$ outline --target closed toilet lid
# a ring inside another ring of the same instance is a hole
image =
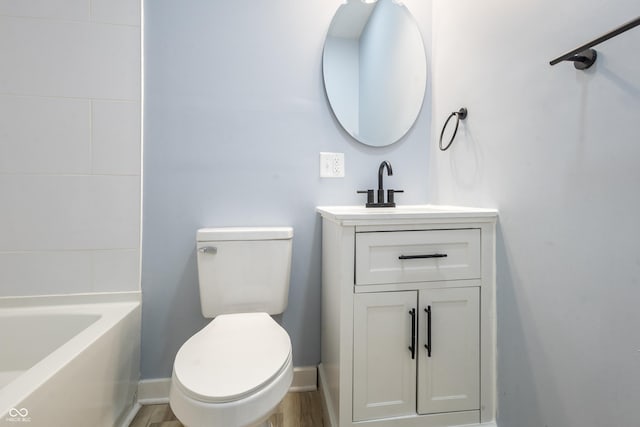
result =
[[[220,315],[192,337],[180,348],[174,363],[174,378],[182,392],[197,400],[205,402],[228,402],[241,399],[251,394],[269,382],[284,369],[291,357],[291,342],[285,330],[266,313],[245,313],[237,314]]]

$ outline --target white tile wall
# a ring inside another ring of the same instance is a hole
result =
[[[96,22],[105,22],[107,23],[140,26],[140,9],[141,5],[139,1],[121,0],[91,0],[91,7],[92,19]]]
[[[94,291],[99,292],[129,291],[138,287],[139,275],[139,255],[138,250],[114,250],[110,251],[94,251],[92,263],[93,267],[93,275]]]
[[[0,253],[0,288],[3,296],[25,295],[39,295],[88,292],[92,277],[91,252],[87,251],[82,252],[74,251],[33,252],[5,253]]]
[[[3,71],[0,80],[0,93],[39,95],[61,97],[121,99],[136,100],[140,99],[140,27],[93,23],[35,19],[0,16],[0,66]]]
[[[78,174],[86,174],[91,172],[91,146],[90,141],[91,131],[90,127],[91,101],[82,99],[48,98],[27,96],[0,95],[0,173]]]
[[[79,176],[47,175],[0,175],[0,193],[3,199],[2,220],[0,224],[0,251],[48,251],[57,250],[124,249],[136,248],[139,243],[139,207],[140,193],[138,176]]]
[[[90,0],[0,0],[0,15],[16,16],[21,17],[48,18],[74,20],[89,20],[90,16]]]
[[[128,291],[139,290],[140,190],[140,91],[141,85],[140,0],[0,0],[0,142],[0,296]]]
[[[130,291],[138,289],[138,265],[139,254],[137,249],[129,250],[59,251],[45,252],[20,252],[6,253],[0,252],[0,280],[3,295],[19,295],[23,296],[72,293]]]
[[[141,125],[140,120],[140,102],[103,101],[95,100],[92,105],[92,171],[97,174],[139,174],[141,157],[140,142]]]

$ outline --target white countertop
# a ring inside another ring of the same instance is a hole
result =
[[[399,205],[394,208],[367,208],[363,206],[320,206],[316,208],[316,211],[326,218],[336,221],[387,220],[411,220],[449,218],[496,218],[499,213],[496,209],[468,207],[449,206],[443,205]]]

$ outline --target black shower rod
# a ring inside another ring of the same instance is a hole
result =
[[[639,25],[640,25],[640,15],[638,17],[607,33],[561,56],[549,62],[551,66],[555,65],[560,62],[565,61],[573,61],[576,69],[585,69],[590,67],[595,61],[597,57],[596,51],[592,47],[631,29]]]

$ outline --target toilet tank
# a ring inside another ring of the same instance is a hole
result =
[[[197,260],[200,295],[202,312],[205,317],[211,318],[221,314],[255,312],[265,312],[271,314],[283,313],[287,305],[290,279],[293,229],[289,227],[227,227],[225,228],[205,228],[197,230]]]

